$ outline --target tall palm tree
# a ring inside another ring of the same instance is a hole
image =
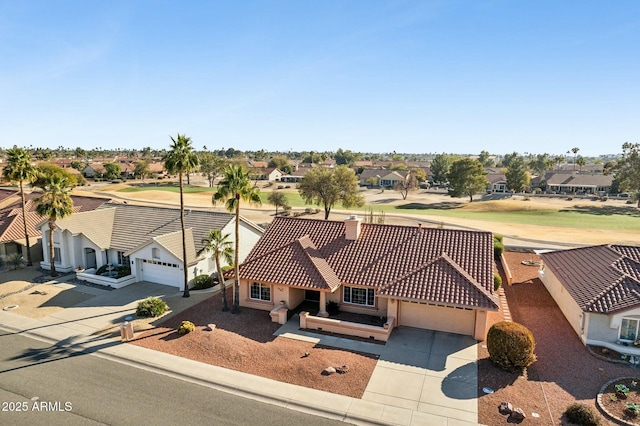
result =
[[[577,154],[580,150],[580,148],[578,147],[573,147],[571,150],[571,151],[574,155],[574,162],[573,160],[574,168],[574,172],[576,169],[576,164]]]
[[[27,266],[32,266],[32,261],[30,247],[29,237],[27,229],[25,199],[24,189],[23,185],[25,181],[31,181],[35,179],[36,175],[36,169],[31,163],[31,154],[27,150],[15,146],[11,149],[7,149],[7,164],[3,170],[4,177],[10,181],[19,183],[21,197],[21,201],[23,228],[26,242],[27,260]]]
[[[221,258],[223,258],[229,266],[233,261],[233,242],[229,240],[230,235],[228,234],[222,235],[221,230],[211,230],[206,238],[201,240],[205,245],[199,253],[206,252],[211,252],[211,257],[215,260],[218,277],[222,295],[222,311],[226,312],[229,310],[226,296],[226,288],[220,262]]]
[[[171,174],[177,173],[179,178],[180,206],[181,229],[182,233],[183,261],[184,283],[184,288],[183,297],[190,297],[188,282],[188,275],[186,246],[184,212],[183,187],[183,175],[196,169],[198,165],[198,158],[193,148],[191,139],[183,135],[178,134],[176,140],[171,136],[172,144],[170,150],[163,156],[164,165],[165,169]]]
[[[246,201],[253,204],[260,205],[261,201],[258,188],[252,184],[249,173],[243,169],[241,165],[229,165],[224,172],[223,177],[219,184],[217,192],[212,196],[212,202],[214,205],[219,201],[226,200],[226,207],[229,212],[235,212],[235,239],[234,262],[234,300],[231,313],[239,313],[239,249],[240,245],[239,230],[240,208],[240,201]]]
[[[39,198],[35,199],[36,207],[36,212],[43,217],[47,217],[49,228],[49,257],[51,268],[51,276],[54,277],[58,275],[55,269],[54,244],[54,233],[56,226],[56,221],[72,214],[73,208],[73,202],[69,194],[72,188],[66,177],[55,174],[49,177],[48,181],[43,188],[44,192]]]

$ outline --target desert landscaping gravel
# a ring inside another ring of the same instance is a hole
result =
[[[537,361],[527,369],[526,377],[502,371],[490,363],[486,349],[479,345],[478,407],[480,423],[491,425],[507,424],[508,417],[498,413],[498,405],[504,401],[512,403],[514,407],[522,407],[527,417],[521,424],[562,425],[568,424],[562,417],[563,413],[571,403],[578,402],[596,407],[596,398],[601,386],[614,378],[637,375],[640,371],[630,366],[608,362],[595,357],[581,342],[537,276],[538,267],[522,265],[523,260],[540,261],[536,256],[528,253],[507,252],[505,255],[514,278],[513,285],[504,288],[513,320],[526,326],[533,333],[536,343]],[[495,391],[491,394],[485,394],[482,387],[489,387]],[[616,424],[603,416],[603,424]],[[534,418],[531,413],[537,413],[540,417]]]

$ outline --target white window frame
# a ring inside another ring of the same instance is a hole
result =
[[[271,286],[267,284],[257,283],[259,282],[253,282],[250,286],[249,291],[249,295],[251,300],[257,300],[267,302],[271,302]]]
[[[357,305],[358,306],[375,307],[375,290],[372,288],[363,287],[359,287],[343,286],[343,302],[347,304]],[[353,291],[355,290],[364,291],[364,304],[358,301],[354,301],[354,296]]]
[[[152,250],[152,259],[157,260],[161,259],[160,258],[160,252],[159,248],[155,247],[153,247]]]
[[[640,318],[627,317],[623,317],[621,320],[619,331],[619,338],[621,341],[630,342],[637,340],[640,329]],[[622,334],[623,322],[628,321],[630,322],[632,321],[636,323],[635,328],[635,335],[633,339],[628,339],[628,337],[623,337]]]
[[[61,248],[58,246],[54,244],[54,260],[53,258],[54,264],[59,265],[61,264]]]

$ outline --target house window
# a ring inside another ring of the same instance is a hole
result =
[[[256,300],[267,301],[271,301],[270,290],[270,285],[263,284],[255,282],[251,284],[250,293],[250,298]]]
[[[620,332],[620,339],[623,340],[633,341],[637,339],[638,335],[638,331],[639,325],[640,320],[632,318],[623,318],[621,323]]]
[[[55,247],[54,245],[54,263],[58,265],[61,264],[61,251],[60,247]]]
[[[368,288],[364,288],[344,286],[343,297],[344,303],[348,303],[369,306],[374,306],[375,302],[375,293],[374,289]]]
[[[152,258],[154,259],[158,259],[160,258],[159,249],[157,248],[152,248]]]
[[[118,263],[119,265],[123,265],[127,266],[131,263],[130,262],[129,256],[125,256],[123,251],[118,251],[117,253]]]

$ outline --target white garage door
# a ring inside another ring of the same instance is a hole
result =
[[[155,283],[173,286],[179,288],[183,288],[183,284],[184,278],[178,264],[169,263],[143,259],[142,260],[138,259],[138,261],[142,266],[142,280]]]
[[[459,309],[435,306],[405,301],[400,302],[399,324],[413,327],[454,333],[473,336],[475,325],[475,312],[471,310]]]

